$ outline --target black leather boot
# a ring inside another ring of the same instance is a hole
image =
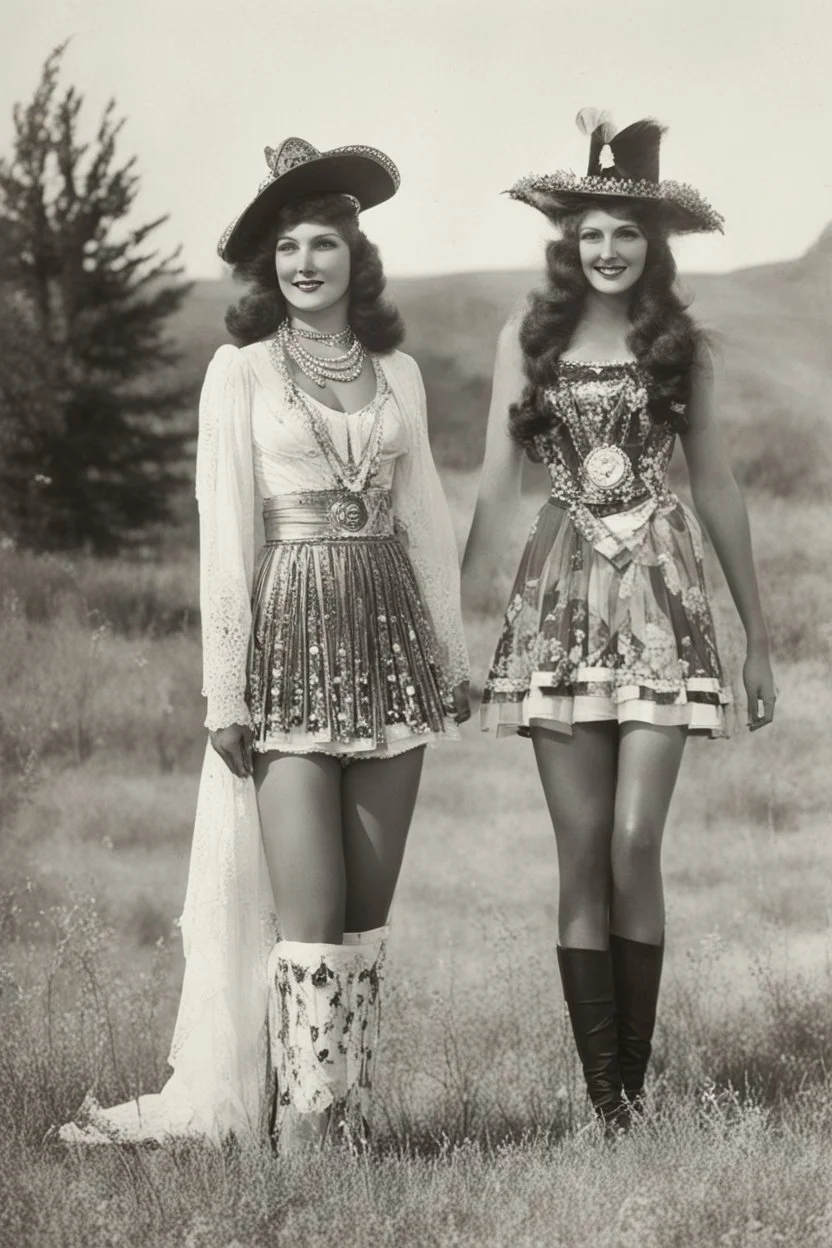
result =
[[[628,1102],[638,1113],[643,1107],[643,1094],[645,1077],[651,1053],[662,968],[664,945],[653,945],[612,935],[610,941],[618,1030],[619,1058],[623,1089]]]
[[[558,947],[558,960],[563,990],[590,1099],[595,1111],[608,1128],[614,1129],[622,1119],[622,1079],[618,1054],[618,1035],[611,956],[608,951]]]

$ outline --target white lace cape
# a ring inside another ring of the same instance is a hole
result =
[[[267,1018],[268,997],[266,963],[278,934],[253,781],[236,779],[208,745],[201,776],[185,904],[181,924],[186,965],[179,1008],[169,1059],[174,1072],[161,1091],[106,1110],[89,1098],[85,1105],[86,1126],[61,1128],[62,1138],[87,1143],[152,1140],[195,1135],[220,1140],[232,1131],[240,1138],[261,1136],[266,1126]],[[242,350],[223,345],[210,363],[201,395],[197,478],[200,530],[204,684],[209,729],[250,721],[245,699],[247,653],[256,533],[250,414],[251,375]],[[416,362],[399,352],[381,362],[409,428],[408,451],[397,461],[393,491],[394,513],[406,530],[409,555],[434,627],[450,684],[468,678],[468,664],[460,613],[458,554],[449,512],[429,447],[424,389]]]

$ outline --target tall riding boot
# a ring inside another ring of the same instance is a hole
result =
[[[618,1024],[619,1058],[624,1092],[629,1103],[637,1111],[642,1108],[645,1077],[651,1052],[662,968],[664,944],[652,945],[612,934],[610,943]]]
[[[369,1141],[370,1112],[375,1066],[380,1036],[382,995],[386,946],[389,926],[361,932],[344,932],[343,944],[352,948],[361,956],[361,967],[352,982],[352,997],[351,1006],[355,1019],[351,1033],[353,1041],[348,1061],[351,1088],[355,1090],[348,1102],[342,1128],[354,1141],[366,1145]]]
[[[622,1113],[622,1081],[618,1055],[618,1031],[610,952],[590,949],[565,948],[558,946],[557,954],[564,995],[569,1012],[578,1053],[581,1062],[589,1096],[594,1109],[606,1126],[615,1127]]]
[[[277,1100],[275,1120],[280,1152],[287,1153],[322,1144],[330,1134],[333,1109],[343,1104],[359,1075],[352,1053],[360,1043],[361,1022],[354,1007],[355,982],[366,968],[361,952],[350,945],[280,941],[274,946],[268,961],[269,997],[269,1036],[272,1062],[277,1084]]]

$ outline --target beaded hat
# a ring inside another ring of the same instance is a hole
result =
[[[391,159],[377,149],[359,145],[346,146],[322,152],[302,138],[291,137],[282,141],[277,148],[265,147],[265,157],[270,172],[261,183],[253,200],[222,234],[217,249],[221,258],[228,263],[235,263],[244,258],[265,225],[274,219],[278,211],[286,205],[311,196],[335,193],[344,194],[353,200],[357,212],[373,207],[392,197],[400,185],[399,171]]]
[[[638,121],[618,131],[608,113],[586,107],[577,114],[576,123],[580,131],[590,138],[590,147],[587,173],[583,178],[571,171],[559,170],[551,174],[525,176],[511,187],[508,194],[539,209],[556,222],[570,211],[580,200],[616,198],[657,202],[662,219],[669,231],[681,233],[723,231],[723,219],[692,186],[668,180],[661,181],[659,175],[659,151],[664,128],[652,118]]]

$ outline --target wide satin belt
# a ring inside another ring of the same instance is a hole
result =
[[[284,494],[266,498],[263,503],[263,511],[266,542],[334,541],[389,537],[395,535],[390,490],[372,488],[358,493],[342,490],[307,491],[295,494]]]

